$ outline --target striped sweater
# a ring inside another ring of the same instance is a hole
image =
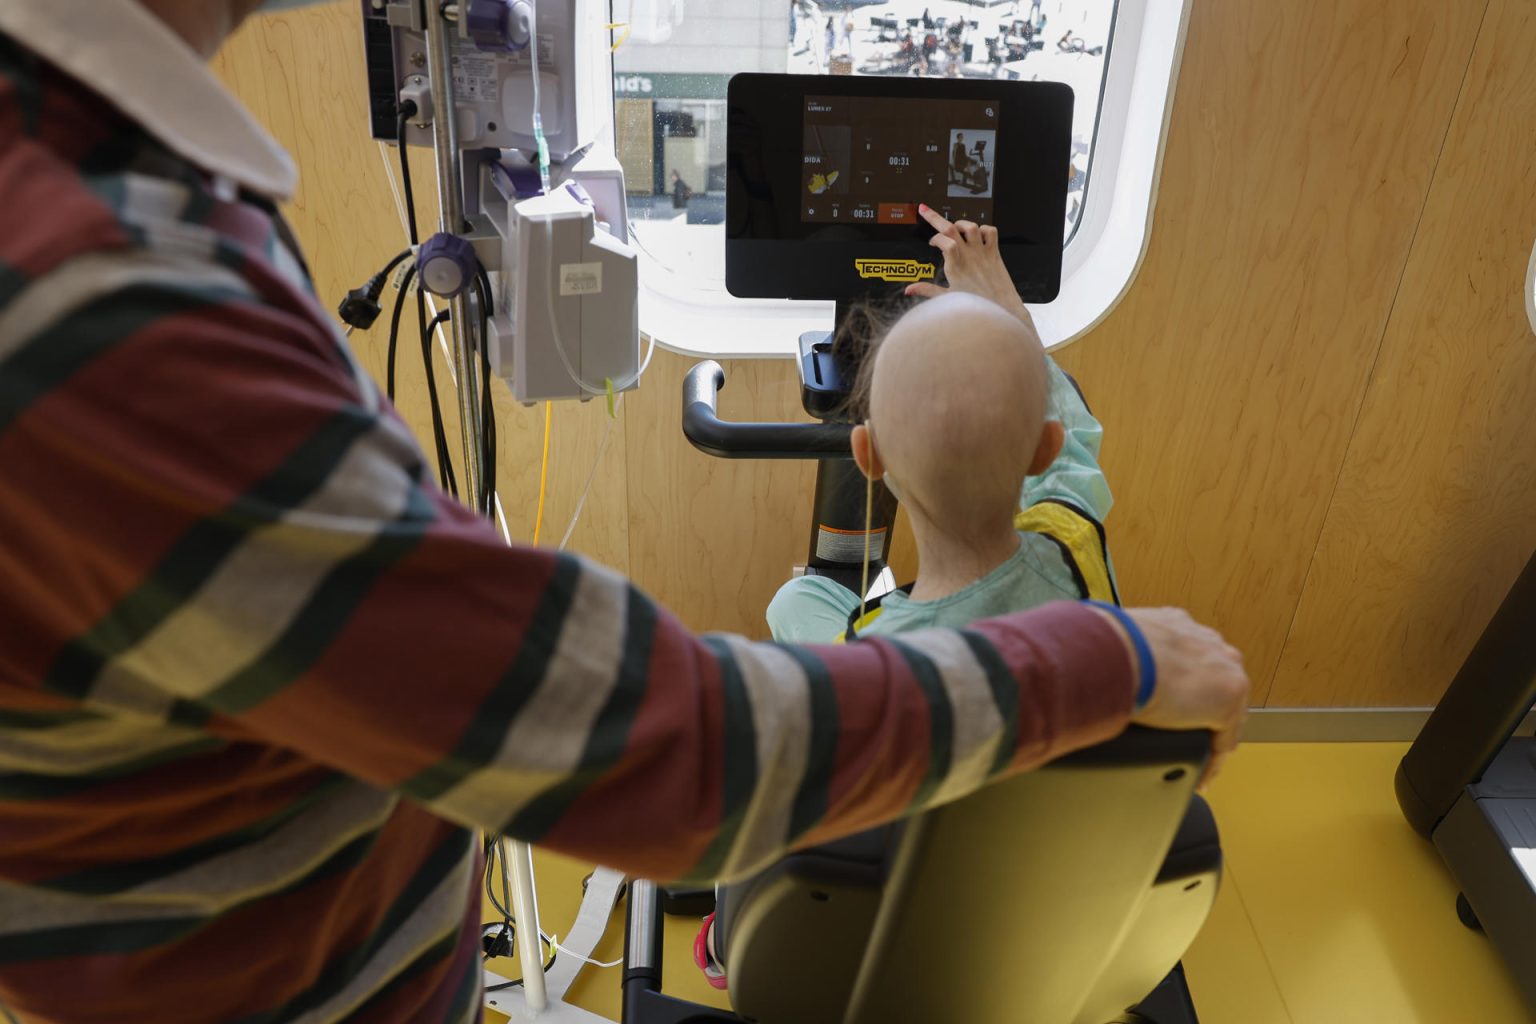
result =
[[[343,347],[264,199],[229,194],[84,87],[0,35],[0,1003],[25,1022],[458,1022],[479,1019],[478,827],[650,877],[702,879],[746,873],[796,844],[825,840],[945,799],[1118,732],[1130,711],[1132,679],[1122,643],[1097,614],[1072,604],[947,631],[817,650],[693,635],[616,574],[578,558],[502,544],[493,530],[435,489],[415,441]]]

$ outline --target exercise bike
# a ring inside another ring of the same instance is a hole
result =
[[[1208,915],[1220,877],[1221,852],[1211,811],[1192,792],[1209,752],[1209,734],[1131,729],[1119,737],[895,824],[790,855],[757,877],[722,890],[715,929],[734,1013],[679,1000],[662,991],[662,892],[648,881],[630,887],[623,1007],[624,1024],[1017,1024],[1194,1024],[1197,1018],[1178,961]],[[1059,286],[1066,158],[1070,148],[1071,92],[1053,84],[738,74],[729,89],[726,278],[733,295],[836,300],[834,328],[847,322],[859,300],[934,271],[926,234],[911,225],[840,223],[829,227],[803,218],[799,181],[806,110],[878,127],[893,151],[923,152],[913,111],[950,111],[984,120],[1001,105],[1001,123],[1033,125],[1033,136],[998,137],[995,169],[1028,200],[1011,204],[998,232],[1004,261],[1026,301],[1049,301]],[[897,501],[877,482],[866,526],[866,481],[852,460],[845,405],[859,359],[822,330],[801,334],[797,349],[802,405],[817,423],[737,423],[719,419],[716,398],[727,377],[713,360],[694,365],[683,384],[682,429],[695,448],[717,458],[816,460],[815,494],[805,569],[858,591],[867,549],[872,579],[887,565]]]

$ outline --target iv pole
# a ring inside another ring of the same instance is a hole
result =
[[[432,124],[441,231],[458,234],[464,230],[462,178],[459,172],[459,155],[451,63],[450,27],[439,6],[428,0],[425,23],[429,78],[437,112]],[[537,1016],[548,1007],[541,934],[533,875],[532,850],[528,844],[511,840],[499,840],[506,843],[506,859],[511,871],[513,909],[520,937],[517,945],[527,1007]],[[456,367],[463,447],[464,495],[478,496],[486,468],[481,463],[480,383],[473,347],[466,291],[450,299],[454,363]]]

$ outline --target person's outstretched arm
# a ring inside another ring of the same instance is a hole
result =
[[[1043,474],[1026,477],[1020,496],[1020,506],[1026,508],[1045,500],[1061,500],[1070,503],[1101,523],[1105,520],[1114,501],[1099,460],[1103,431],[1075,384],[1050,356],[1045,355],[1049,381],[1048,418],[1059,421],[1063,427],[1063,446],[1057,457]]]
[[[315,320],[259,302],[233,273],[105,256],[74,270],[75,309],[52,309],[9,343],[0,430],[0,558],[5,564],[0,620],[17,627],[0,648],[0,681],[24,681],[97,708],[194,724],[216,739],[270,743],[421,802],[448,817],[655,878],[744,874],[797,844],[856,831],[1116,734],[1128,720],[1136,680],[1120,631],[1096,611],[1070,603],[952,631],[818,649],[695,636],[619,576],[574,556],[504,545],[489,525],[438,493],[408,432]]]

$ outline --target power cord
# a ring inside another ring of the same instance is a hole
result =
[[[422,332],[423,359],[428,388],[435,448],[439,463],[439,482],[444,490],[458,498],[457,481],[452,466],[441,409],[437,394],[431,348],[431,340],[437,328],[451,317],[448,309],[443,310],[428,324],[424,294],[417,287],[418,326]],[[362,286],[349,292],[338,310],[342,319],[354,328],[369,330],[380,313],[379,300],[390,274],[413,254],[414,249],[408,248],[391,259],[387,265]],[[386,357],[386,394],[391,402],[395,401],[399,330],[405,302],[418,273],[414,264],[406,267],[400,282],[392,311]],[[488,352],[482,352],[482,372],[485,379],[482,394],[483,411],[491,415]],[[492,425],[481,443],[489,465],[494,467],[495,433]],[[494,494],[494,478],[492,474],[488,487],[478,497],[478,509],[490,515],[490,494]],[[482,338],[488,325],[489,314],[486,297],[482,302]],[[489,290],[478,282],[483,296],[489,296]]]
[[[494,890],[493,879],[496,873],[497,865],[502,862],[502,851],[500,838],[494,835],[487,835],[484,844],[485,876],[484,880],[486,895],[491,904],[502,916],[503,922],[510,925],[514,917],[508,906],[511,901],[509,882],[503,877],[503,896],[499,899]]]
[[[403,170],[413,246],[401,251],[362,286],[349,292],[338,308],[340,317],[354,329],[370,329],[382,310],[379,302],[390,274],[413,255],[417,242],[414,218],[414,204],[403,146],[405,118],[414,112],[414,104],[407,101],[408,110],[403,106],[400,120]],[[435,385],[435,375],[431,353],[431,340],[437,328],[449,319],[451,313],[445,308],[428,324],[426,317],[425,296],[418,286],[416,298],[434,439],[439,465],[439,485],[457,499],[458,493],[456,476],[453,471],[442,413]],[[396,373],[400,323],[406,299],[417,273],[414,263],[406,268],[399,285],[392,312],[386,358],[386,394],[392,403],[396,396]],[[482,396],[483,407],[490,408],[489,370]],[[480,510],[489,512],[489,491],[478,496]],[[488,315],[482,311],[482,327],[488,322]],[[488,353],[482,356],[482,365],[488,367]],[[494,446],[494,432],[490,444]]]
[[[496,491],[497,434],[491,383],[492,372],[489,351],[489,332],[490,320],[494,312],[492,292],[487,274],[482,266],[477,273],[475,285],[479,299],[480,315],[479,348],[481,387],[481,420],[482,486],[479,498],[481,511],[489,517],[494,515],[494,498]]]
[[[417,296],[418,320],[421,332],[422,354],[428,394],[434,440],[438,458],[440,486],[457,500],[459,496],[457,480],[453,468],[441,408],[438,398],[432,354],[432,339],[437,328],[449,319],[451,313],[445,308],[428,324],[424,293],[418,287]]]
[[[417,114],[418,108],[415,101],[407,99],[400,103],[397,118],[397,144],[401,169],[402,184],[405,197],[408,235],[413,248],[419,244],[417,221],[407,144],[407,130],[409,118]]]
[[[396,364],[400,322],[407,295],[416,273],[414,265],[406,269],[397,293],[392,315],[387,351],[386,380],[386,393],[391,402],[394,402],[396,390]]]
[[[452,465],[436,388],[431,349],[431,339],[437,326],[448,318],[448,310],[443,310],[428,326],[425,297],[419,286],[416,294],[418,319],[435,444],[438,458],[440,487],[458,499],[458,486]],[[420,244],[407,144],[408,119],[418,112],[417,104],[408,98],[400,104],[397,119],[397,142],[406,207],[407,228],[412,249]],[[394,339],[392,335],[389,363],[390,378],[388,392],[393,400]]]
[[[481,397],[483,432],[480,440],[483,468],[480,493],[471,496],[477,509],[487,515],[492,514],[492,498],[494,494],[495,434],[490,382],[489,354],[486,345],[490,315],[490,288],[482,268],[476,282],[481,300]],[[455,498],[459,498],[458,484],[452,466],[441,409],[436,390],[430,340],[437,327],[450,317],[446,308],[427,325],[425,296],[417,287],[418,323],[422,331],[423,358],[428,387],[435,446],[438,452],[440,485]],[[419,234],[407,142],[408,121],[418,113],[417,103],[408,99],[399,104],[396,137],[408,233],[413,251],[419,244]],[[394,356],[398,329],[392,326],[387,388],[392,401],[394,394]],[[395,322],[397,326],[400,305],[397,299]]]

